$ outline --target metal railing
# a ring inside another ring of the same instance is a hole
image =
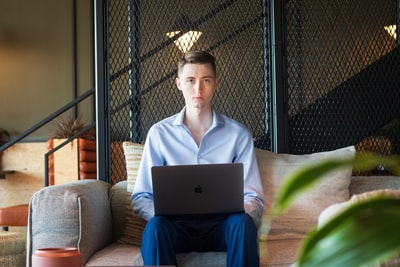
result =
[[[6,143],[0,147],[0,152],[5,150],[25,138],[50,122],[65,112],[71,109],[71,108],[75,108],[78,104],[87,98],[95,94],[95,88],[92,88],[87,91],[62,107],[39,122],[27,130],[17,136],[12,138]],[[93,121],[87,126],[86,126],[78,132],[56,147],[48,151],[44,156],[44,186],[49,186],[48,162],[48,157],[69,143],[74,139],[78,137],[91,128],[95,126],[95,121]]]
[[[74,140],[76,138],[77,138],[88,130],[95,126],[95,124],[94,122],[87,126],[86,126],[76,133],[54,148],[48,151],[44,156],[44,170],[45,168],[44,177],[44,186],[48,186],[49,184],[49,157],[57,151]]]

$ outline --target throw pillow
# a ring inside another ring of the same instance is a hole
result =
[[[143,144],[139,144],[130,142],[123,142],[123,148],[125,157],[127,176],[127,190],[128,192],[132,192],[134,188],[136,180],[137,174],[141,160],[142,155],[144,146]]]
[[[351,180],[352,167],[338,169],[331,172],[326,175],[311,189],[300,194],[294,201],[290,208],[283,214],[273,219],[270,225],[271,229],[267,238],[268,240],[293,238],[294,239],[303,238],[305,234],[317,225],[319,214],[327,207],[334,203],[343,202],[349,199],[349,187]],[[256,154],[262,179],[265,199],[265,206],[264,215],[268,214],[270,207],[274,205],[275,194],[289,172],[306,164],[311,164],[320,162],[327,159],[350,157],[355,155],[355,146],[351,146],[331,151],[302,155],[278,154],[269,151],[256,149]]]
[[[130,142],[123,142],[123,148],[125,157],[127,174],[127,183],[126,204],[125,227],[121,236],[117,243],[139,246],[141,245],[142,233],[146,224],[146,221],[136,214],[133,210],[130,203],[130,197],[135,185],[137,174],[141,159],[144,145]]]

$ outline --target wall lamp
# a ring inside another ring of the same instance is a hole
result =
[[[181,34],[181,32],[185,32],[175,40],[174,39],[174,44],[184,53],[185,53],[190,50],[196,41],[201,37],[202,33],[202,32],[195,28],[193,23],[189,18],[188,16],[184,15],[180,15],[173,25],[171,31],[166,33],[166,34],[169,38],[173,38],[176,34]]]

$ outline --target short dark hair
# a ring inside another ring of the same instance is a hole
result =
[[[201,51],[195,50],[197,51],[192,51],[188,52],[179,60],[178,65],[178,74],[186,64],[211,64],[215,77],[216,75],[216,68],[215,57],[207,52],[203,51]]]

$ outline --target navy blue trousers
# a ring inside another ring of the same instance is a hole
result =
[[[233,214],[226,216],[209,219],[191,220],[174,220],[160,216],[153,217],[147,224],[143,233],[141,250],[143,259],[145,265],[173,265],[177,266],[176,253],[181,253],[193,251],[203,252],[208,251],[227,251],[227,266],[232,267],[255,267],[259,266],[259,258],[257,242],[257,229],[251,217],[244,213],[240,214]]]

